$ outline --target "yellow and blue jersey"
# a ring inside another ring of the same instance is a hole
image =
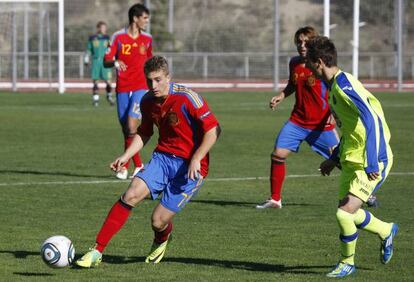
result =
[[[392,157],[392,152],[389,143],[391,135],[380,103],[375,96],[370,93],[359,81],[350,74],[340,70],[334,75],[334,80],[331,86],[329,101],[331,108],[342,134],[339,149],[339,158],[341,163],[345,161],[363,165],[366,173],[376,172],[380,171],[380,163],[386,164]]]

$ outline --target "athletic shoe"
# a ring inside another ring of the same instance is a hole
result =
[[[372,194],[371,194],[366,203],[368,207],[379,207],[379,201],[378,201],[376,196]]]
[[[356,267],[353,265],[347,263],[339,262],[334,268],[333,270],[326,275],[327,277],[336,278],[342,278],[347,276],[350,275],[356,271]]]
[[[94,248],[91,248],[87,253],[75,262],[76,264],[77,265],[84,268],[89,268],[97,266],[101,263],[102,259],[102,255],[99,251]]]
[[[125,180],[128,179],[128,170],[125,168],[121,170],[115,174],[115,177],[121,180]]]
[[[140,167],[136,167],[133,172],[133,174],[128,178],[132,178],[131,179],[135,177],[137,173],[143,169],[144,167],[143,163]]]
[[[386,237],[381,243],[381,261],[383,264],[387,264],[391,259],[393,255],[393,240],[397,234],[399,229],[397,224],[393,223],[390,224],[392,224],[392,228],[389,236]]]
[[[259,205],[256,205],[256,209],[263,209],[272,208],[281,209],[282,207],[282,205],[281,200],[277,201],[270,198],[263,203]]]
[[[166,251],[167,246],[172,239],[171,233],[165,242],[159,244],[154,241],[152,245],[151,250],[145,261],[147,263],[153,263],[155,264],[160,262],[164,256]]]
[[[93,100],[92,98],[93,102],[93,106],[96,107],[99,105],[99,95],[97,94],[93,94],[92,96]]]
[[[111,106],[114,106],[115,105],[115,101],[112,95],[109,95],[107,94],[106,98],[108,102]]]

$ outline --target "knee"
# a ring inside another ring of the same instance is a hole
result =
[[[125,203],[133,207],[135,207],[138,203],[138,195],[135,194],[135,193],[128,191],[122,196],[121,195],[121,200]]]
[[[162,217],[154,216],[153,215],[151,222],[153,231],[160,232],[164,230],[168,224],[168,222],[164,222],[161,218]]]
[[[337,221],[340,223],[345,222],[352,221],[353,223],[353,214],[351,212],[344,210],[340,208],[338,208],[336,214]]]
[[[281,164],[286,162],[286,157],[279,156],[281,155],[276,153],[278,152],[273,152],[271,155],[271,159],[272,163],[279,163]]]
[[[129,186],[131,187],[122,195],[121,200],[127,204],[133,207],[134,207],[140,203],[146,196],[146,194],[141,191],[137,186],[133,187]]]

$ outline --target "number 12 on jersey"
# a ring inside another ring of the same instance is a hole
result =
[[[127,55],[131,55],[131,44],[122,44],[122,54]]]

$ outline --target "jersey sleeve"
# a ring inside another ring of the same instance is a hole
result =
[[[115,57],[118,51],[118,37],[114,36],[111,41],[108,48],[107,49],[104,57],[104,61],[114,61],[115,59]]]
[[[149,46],[147,50],[147,58],[149,58],[153,57],[153,52],[152,54],[153,50],[153,40],[151,39],[149,43]]]
[[[191,116],[197,123],[201,128],[204,133],[217,126],[218,125],[218,121],[215,116],[210,110],[208,105],[204,99],[199,95],[191,90],[191,94],[189,97],[187,105],[188,111]]]
[[[355,90],[353,86],[347,80],[343,79],[341,86],[342,87],[341,91],[345,97],[347,97],[354,104],[357,109],[356,113],[364,126],[366,142],[365,147],[365,153],[366,163],[365,172],[367,173],[378,172],[379,170],[377,144],[378,137],[376,132],[377,124],[376,115],[375,117],[374,111],[368,101],[362,98]]]
[[[89,37],[87,45],[86,54],[91,55],[92,55],[93,51],[92,41]]]

